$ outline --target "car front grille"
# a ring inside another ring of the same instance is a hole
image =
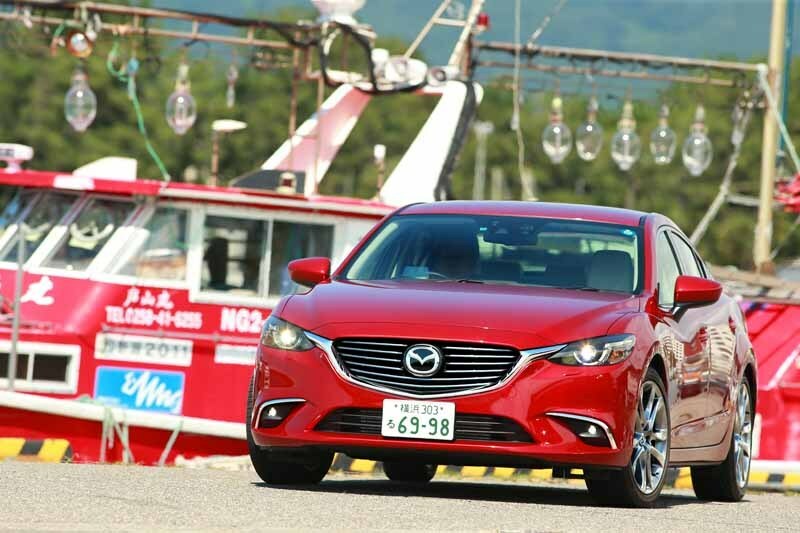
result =
[[[394,339],[342,339],[334,342],[334,352],[344,370],[355,380],[373,386],[419,396],[437,396],[481,390],[495,385],[508,376],[520,358],[520,352],[510,347],[449,342],[413,341]],[[430,344],[436,346],[443,354],[443,365],[441,370],[431,377],[415,377],[405,370],[402,360],[406,349],[415,344]]]
[[[512,420],[507,418],[488,415],[464,414],[455,413],[454,440],[481,441],[517,442],[534,442],[529,434],[518,424]],[[321,421],[316,427],[316,431],[369,435],[381,435],[381,423],[382,413],[381,409],[341,408],[332,412]]]

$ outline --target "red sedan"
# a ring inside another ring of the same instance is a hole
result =
[[[756,363],[740,308],[709,275],[702,260],[676,225],[664,216],[627,210],[562,204],[501,202],[444,202],[414,205],[398,210],[373,229],[334,273],[325,258],[299,259],[288,266],[293,280],[311,290],[284,298],[265,324],[248,401],[248,438],[253,466],[265,482],[272,484],[317,483],[325,476],[335,452],[383,462],[389,480],[424,483],[432,478],[438,464],[582,469],[589,492],[603,504],[650,506],[661,493],[669,466],[691,466],[694,490],[701,499],[736,501],[744,496],[749,472],[756,385]]]

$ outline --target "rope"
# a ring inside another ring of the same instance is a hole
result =
[[[782,117],[774,94],[767,78],[768,69],[766,65],[760,64],[758,70],[758,79],[761,87],[767,99],[768,103],[776,121],[785,144],[796,171],[800,173],[800,160],[794,146],[785,123]]]
[[[182,429],[183,423],[182,418],[174,429],[159,459],[158,466],[164,466],[171,450],[180,433]]]
[[[539,27],[532,33],[527,42],[525,47],[532,47],[550,23],[553,18],[558,15],[558,14],[567,2],[567,0],[560,0],[554,7],[549,14],[545,16]]]
[[[144,140],[145,146],[148,153],[160,172],[162,177],[165,181],[169,182],[171,178],[166,168],[150,140],[145,124],[143,115],[138,97],[136,83],[136,77],[139,67],[139,62],[135,57],[131,57],[127,64],[119,69],[115,67],[114,62],[118,56],[119,42],[116,39],[107,57],[106,66],[109,73],[120,82],[127,83],[127,88],[128,96],[132,103],[135,112],[138,129]]]
[[[514,42],[515,46],[513,76],[513,100],[512,129],[515,133],[517,148],[517,162],[519,178],[524,198],[528,200],[536,200],[536,183],[534,173],[526,176],[525,169],[525,146],[521,123],[520,97],[521,43],[521,0],[515,0],[515,15]],[[552,20],[566,4],[567,0],[560,0],[546,16],[530,36],[525,46],[532,47],[540,37]]]
[[[782,115],[779,110],[777,102],[767,77],[768,67],[761,63],[758,70],[758,77],[761,87],[764,92],[773,115],[778,125],[782,140],[790,156],[796,172],[800,173],[800,160],[790,136]],[[770,254],[770,259],[774,259],[785,245],[786,245],[794,232],[800,224],[800,216],[798,216],[787,234],[778,245],[774,248]],[[787,96],[784,95],[784,101]]]
[[[101,428],[99,462],[103,463],[107,462],[107,450],[114,447],[115,434],[118,437],[123,448],[123,463],[127,464],[135,462],[133,454],[130,448],[128,431],[129,427],[126,420],[126,410],[121,408],[122,416],[122,420],[118,422],[114,416],[113,408],[88,396],[84,395],[77,399],[78,402],[102,406],[103,408],[103,416]]]
[[[800,227],[800,214],[794,221],[791,227],[787,233],[776,247],[772,251],[770,254],[770,260],[774,260],[779,253],[790,240],[792,236],[798,227]]]
[[[516,0],[515,5],[515,20],[514,37],[515,47],[512,89],[513,96],[513,106],[511,127],[515,134],[517,146],[517,163],[519,178],[524,196],[526,200],[531,200],[535,199],[535,180],[533,184],[525,178],[525,146],[521,124],[520,99],[520,52],[521,36],[521,0]]]
[[[706,212],[690,236],[690,240],[695,247],[705,234],[710,224],[716,216],[730,194],[730,187],[734,171],[737,166],[745,131],[750,119],[753,103],[750,101],[744,103],[744,110],[739,114],[735,114],[736,118],[734,122],[731,140],[733,146],[733,150],[729,158],[728,164],[717,194]],[[738,101],[737,106],[742,105]]]
[[[50,45],[50,49],[51,55],[55,56],[57,47],[59,42],[59,39],[66,28],[67,24],[66,19],[58,25],[53,34]]]
[[[129,435],[129,426],[126,420],[127,409],[121,408],[122,418],[119,422],[114,417],[113,408],[85,395],[78,398],[78,402],[102,406],[104,410],[102,423],[99,462],[106,463],[107,450],[114,447],[115,436],[118,438],[123,448],[123,463],[127,464],[136,462],[130,446]],[[169,455],[177,439],[182,431],[184,422],[181,417],[173,430],[159,458],[158,466],[164,466]]]

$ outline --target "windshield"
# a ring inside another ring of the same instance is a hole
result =
[[[30,189],[26,190],[4,186],[0,191],[0,201],[3,207],[0,213],[0,239],[10,225],[16,223],[21,214],[28,206],[38,192]]]
[[[520,217],[472,215],[400,215],[391,219],[379,229],[346,268],[343,277],[349,280],[414,280],[453,281],[536,286],[634,293],[641,289],[642,238],[641,228],[580,221]]]
[[[83,207],[75,220],[69,224],[67,234],[60,244],[45,262],[43,266],[69,270],[86,270],[115,232],[129,217],[136,207],[134,203],[113,199],[93,198]]]
[[[120,264],[113,272],[123,275],[142,278],[181,281],[186,279],[188,210],[168,206],[159,206],[144,227],[139,229],[121,252]]]
[[[21,217],[14,221],[19,224],[20,220],[24,236],[24,258],[28,259],[44,240],[52,228],[58,224],[78,199],[76,195],[51,191],[40,193],[29,190],[23,190],[9,205],[8,209],[14,209],[15,202],[22,206],[30,205],[35,197],[35,203],[26,213],[24,208],[19,208]],[[19,237],[17,233],[12,241],[8,242],[0,254],[0,261],[11,262],[17,261],[19,252],[18,247]]]

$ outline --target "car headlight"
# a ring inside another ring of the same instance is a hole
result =
[[[549,358],[552,362],[568,365],[576,365],[591,366],[615,364],[623,361],[629,357],[635,345],[635,335],[624,334],[595,338],[571,343]]]
[[[262,330],[261,342],[264,346],[293,351],[303,351],[311,349],[313,345],[301,328],[274,316],[270,316],[267,320]]]

